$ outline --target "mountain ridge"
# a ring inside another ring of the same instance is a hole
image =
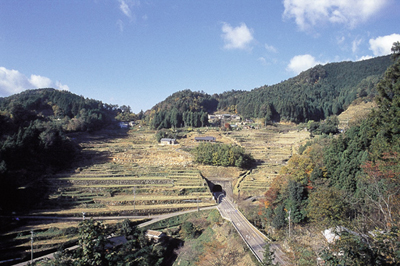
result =
[[[210,95],[203,92],[194,92],[187,90],[175,92],[146,112],[151,122],[158,118],[154,128],[165,127],[170,127],[171,110],[175,110],[182,116],[185,111],[212,113],[218,111],[226,111],[240,114],[243,118],[264,118],[266,122],[290,121],[295,123],[324,119],[332,115],[338,115],[343,111],[357,98],[363,98],[367,101],[372,101],[376,93],[375,87],[387,69],[391,64],[390,55],[355,62],[349,61],[330,63],[323,65],[319,65],[302,72],[298,75],[274,85],[265,85],[249,91],[229,91],[219,94]],[[176,123],[179,125],[184,123]]]

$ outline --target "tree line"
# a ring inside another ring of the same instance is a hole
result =
[[[202,111],[198,112],[186,111],[182,113],[174,107],[171,111],[167,110],[161,111],[156,113],[152,119],[150,124],[152,128],[157,129],[162,129],[186,127],[203,127],[209,125],[208,118],[208,113]]]

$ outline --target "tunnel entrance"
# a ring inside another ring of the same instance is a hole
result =
[[[219,200],[226,196],[232,198],[232,186],[231,179],[221,179],[223,178],[215,179],[209,179],[205,178],[207,181],[210,191],[213,195],[215,200],[219,203]]]
[[[212,191],[213,193],[218,192],[223,192],[222,186],[217,184],[213,186]]]

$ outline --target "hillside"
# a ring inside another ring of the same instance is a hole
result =
[[[390,56],[385,56],[357,62],[344,62],[327,64],[323,66],[319,65],[301,73],[295,77],[275,85],[269,86],[264,86],[253,90],[240,96],[237,101],[237,110],[243,117],[263,117],[267,120],[300,122],[324,119],[331,115],[337,115],[344,111],[357,97],[363,97],[372,100],[376,92],[374,88],[391,62]]]
[[[256,88],[251,91],[230,91],[219,94],[209,95],[205,93],[186,90],[175,93],[153,107],[149,113],[149,122],[155,129],[177,127],[188,125],[187,121],[190,121],[190,126],[200,126],[208,123],[205,119],[201,120],[201,116],[206,112],[211,113],[218,111],[234,112],[246,118],[264,118],[266,122],[280,121],[301,122],[324,119],[332,115],[337,115],[346,109],[356,98],[363,98],[371,102],[376,93],[375,87],[391,63],[390,56],[383,56],[367,60],[355,62],[342,62],[316,66],[301,73],[297,76],[275,85]],[[184,113],[190,113],[190,118],[185,118]]]
[[[0,199],[0,211],[7,212],[28,208],[41,200],[45,194],[47,186],[42,175],[55,172],[68,167],[74,160],[79,151],[79,147],[75,145],[67,135],[73,132],[92,132],[102,129],[116,126],[115,118],[122,110],[116,106],[105,104],[100,101],[85,98],[66,91],[61,91],[53,89],[39,89],[35,90],[28,90],[21,93],[4,98],[0,98],[0,176],[1,180]]]
[[[399,166],[400,138],[399,118],[400,110],[399,98],[400,92],[400,42],[393,49],[393,65],[388,68],[383,79],[378,83],[376,90],[375,105],[360,101],[356,102],[339,117],[344,132],[337,136],[325,135],[311,139],[299,149],[299,154],[294,154],[274,179],[267,190],[258,211],[258,215],[252,214],[255,223],[271,233],[271,237],[278,239],[287,247],[287,251],[296,262],[305,262],[301,265],[316,265],[321,258],[328,265],[399,265],[400,261],[398,240],[400,235],[399,228],[399,177],[400,170]],[[332,239],[328,238],[327,231],[331,231]],[[287,231],[288,225],[292,232]]]
[[[5,98],[0,98],[0,108],[2,117],[17,126],[25,126],[31,122],[38,119],[47,122],[58,120],[64,131],[91,131],[100,129],[110,124],[120,110],[117,106],[102,103],[101,101],[85,98],[67,91],[62,91],[49,88],[47,89],[28,90]]]

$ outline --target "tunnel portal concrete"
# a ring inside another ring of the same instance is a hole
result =
[[[232,187],[232,180],[230,179],[206,179],[210,189],[214,196],[215,197],[221,194],[221,193],[228,197],[232,199],[233,194]]]

